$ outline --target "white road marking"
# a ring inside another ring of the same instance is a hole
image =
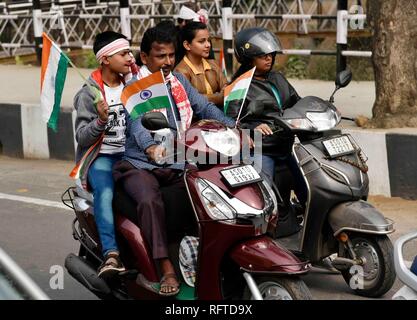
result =
[[[71,210],[73,210],[59,202],[46,200],[37,198],[26,197],[2,193],[0,193],[0,199],[4,199],[9,200],[23,202],[38,205],[53,207],[62,209]]]

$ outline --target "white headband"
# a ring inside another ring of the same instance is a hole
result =
[[[102,48],[97,52],[96,57],[97,61],[101,64],[104,57],[106,56],[110,56],[119,52],[126,49],[129,49],[130,47],[129,41],[125,39],[121,38],[116,40],[115,40]]]

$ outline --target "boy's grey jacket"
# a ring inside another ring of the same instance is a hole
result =
[[[137,168],[147,169],[151,170],[157,168],[162,168],[155,163],[149,161],[145,151],[148,147],[156,144],[149,131],[142,126],[141,120],[141,116],[133,121],[128,121],[127,125],[127,129],[124,159],[128,161]],[[223,112],[212,103],[208,101],[206,97],[198,93],[198,92],[182,74],[175,72],[173,73],[183,86],[186,92],[194,113],[198,119],[212,119],[217,120],[230,127],[235,126],[235,121],[231,118],[225,116]],[[167,108],[167,115],[170,126],[174,127],[176,126],[171,108]],[[168,166],[166,168],[179,169],[184,169],[184,163],[176,163]],[[175,103],[173,107],[176,113],[175,117],[179,120],[179,115]],[[173,101],[170,88],[168,91],[170,96],[171,102]]]
[[[75,130],[75,135],[77,143],[76,162],[80,160],[87,150],[91,146],[98,140],[105,130],[105,124],[100,124],[98,120],[98,115],[95,102],[95,95],[85,83],[82,88],[77,93],[74,98],[74,107],[76,111]],[[94,86],[100,92],[101,90],[97,82],[90,76],[87,80],[91,86]]]
[[[89,148],[101,137],[105,129],[105,124],[101,124],[98,120],[99,119],[95,102],[96,96],[86,84],[77,92],[74,98],[74,107],[76,111],[75,130],[75,135],[77,143],[76,162],[78,162]],[[98,83],[90,76],[87,81],[93,87],[97,88],[97,92],[102,92]],[[127,119],[128,121],[128,116],[126,112]]]

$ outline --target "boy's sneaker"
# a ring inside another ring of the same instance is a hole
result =
[[[106,278],[111,277],[120,272],[122,272],[126,270],[121,261],[119,255],[119,253],[117,252],[112,251],[106,255],[105,259],[102,265],[99,267],[98,272],[98,276],[104,278]]]

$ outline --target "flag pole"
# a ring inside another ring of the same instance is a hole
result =
[[[168,89],[165,82],[165,78],[162,69],[160,69],[161,74],[164,81],[164,86],[166,90],[167,95],[170,103],[172,113],[177,130],[177,132],[179,139],[181,139],[181,135],[180,130],[178,126],[177,121],[173,107],[172,100],[171,102],[171,97],[168,91]]]
[[[241,104],[238,115],[236,119],[235,127],[236,129],[239,121],[239,120],[243,107],[243,105],[247,95],[248,90],[249,92],[249,86],[248,89],[246,91]],[[250,82],[249,83],[252,81],[253,76],[256,69],[256,67],[253,67],[252,69],[252,73],[250,78]]]

